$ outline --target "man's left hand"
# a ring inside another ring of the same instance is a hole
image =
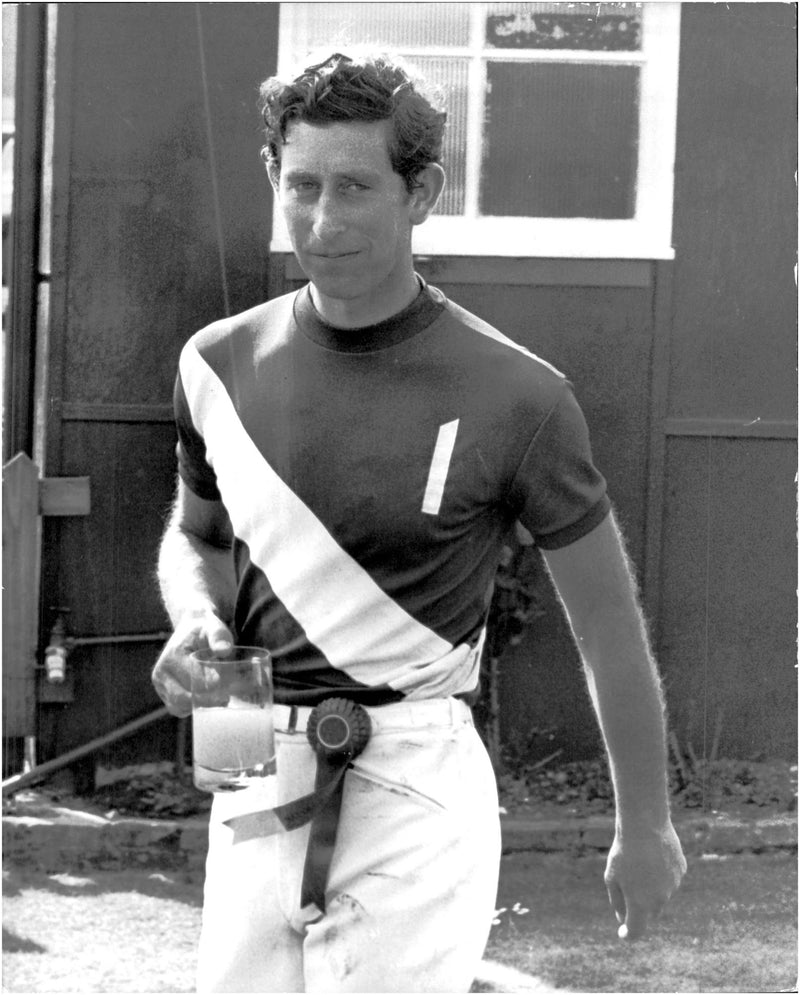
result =
[[[618,935],[623,939],[638,940],[645,932],[649,923],[658,917],[669,899],[679,886],[687,867],[680,843],[672,824],[668,823],[666,827],[660,830],[627,832],[618,828],[608,859],[604,878],[612,907],[620,924]]]

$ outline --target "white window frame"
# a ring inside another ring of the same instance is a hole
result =
[[[434,215],[414,231],[414,254],[424,256],[473,256],[530,258],[673,259],[672,226],[680,35],[680,2],[644,2],[642,6],[642,49],[635,52],[606,52],[530,49],[486,49],[485,44],[485,3],[470,3],[470,44],[466,47],[398,48],[399,53],[413,62],[415,56],[456,56],[469,58],[465,204],[463,216]],[[545,218],[481,216],[478,211],[481,132],[487,61],[508,61],[635,65],[640,67],[640,96],[637,188],[634,218],[622,220],[579,218]],[[281,3],[278,70],[283,73],[293,68],[291,59],[295,3]],[[279,208],[273,212],[272,253],[291,252],[291,245]]]

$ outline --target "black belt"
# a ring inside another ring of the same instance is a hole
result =
[[[317,762],[314,791],[268,811],[234,817],[224,823],[236,831],[238,841],[281,831],[290,831],[312,822],[304,867],[301,895],[301,908],[312,903],[325,912],[325,891],[335,843],[343,793],[344,775],[352,760],[364,750],[370,738],[371,724],[369,715],[361,705],[343,698],[329,698],[315,707],[309,717],[306,735],[316,754]]]

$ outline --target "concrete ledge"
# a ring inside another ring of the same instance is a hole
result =
[[[722,816],[697,818],[678,823],[677,829],[686,853],[731,853],[750,852],[757,853],[774,850],[797,850],[798,836],[796,815],[782,816],[750,820],[731,818]]]
[[[22,863],[49,873],[93,867],[111,869],[135,866],[163,869],[203,869],[207,845],[208,816],[175,820],[162,820],[108,816],[40,803],[19,808],[18,814],[3,816],[3,858],[12,863]],[[795,813],[761,818],[741,818],[718,814],[692,815],[675,813],[675,826],[687,855],[797,850],[797,817]],[[501,815],[503,854],[526,851],[575,853],[607,852],[614,838],[614,819],[609,815],[538,818],[532,813]]]
[[[796,813],[764,818],[743,819],[720,814],[692,816],[677,812],[674,817],[675,827],[686,855],[718,853],[764,852],[774,850],[797,850],[798,834]],[[540,819],[511,816],[501,816],[503,853],[526,851],[553,852],[606,852],[614,839],[614,817],[609,815],[582,817],[576,816],[559,819]]]
[[[515,816],[501,816],[502,844],[503,853],[530,850],[541,852],[578,852],[586,850],[607,851],[611,845],[614,835],[614,819],[610,816],[568,817],[560,819],[540,819]]]
[[[21,863],[49,873],[93,867],[113,869],[135,866],[163,869],[203,869],[207,844],[207,820],[197,819],[175,820],[151,820],[132,818],[110,819],[74,812],[70,814],[56,814],[51,818],[23,816],[7,816],[3,818],[3,858],[12,863]]]

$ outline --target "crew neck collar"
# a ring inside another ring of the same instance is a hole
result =
[[[347,353],[362,353],[380,350],[396,345],[412,337],[428,327],[444,308],[444,302],[439,292],[429,288],[422,278],[417,276],[421,288],[416,298],[402,311],[376,324],[357,328],[342,328],[334,326],[325,321],[315,307],[310,292],[310,284],[303,287],[296,296],[294,306],[295,320],[302,333],[319,345],[335,351]]]

